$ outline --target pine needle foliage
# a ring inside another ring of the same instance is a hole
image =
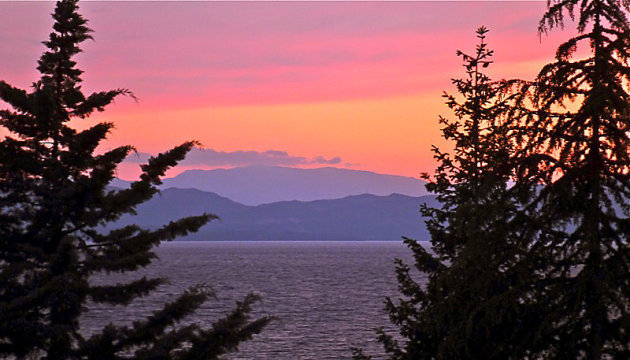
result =
[[[523,298],[529,272],[521,260],[528,246],[523,232],[515,231],[514,226],[521,206],[507,184],[513,174],[512,160],[513,144],[509,136],[508,117],[513,114],[509,92],[511,83],[492,81],[485,71],[491,65],[493,52],[489,50],[485,41],[488,30],[482,27],[477,30],[479,43],[473,56],[457,51],[463,61],[467,76],[462,79],[452,79],[459,95],[444,94],[445,102],[457,117],[453,120],[441,117],[443,137],[453,143],[453,151],[446,152],[434,147],[433,151],[439,164],[433,177],[425,176],[429,181],[426,188],[436,195],[442,207],[437,208],[421,207],[431,238],[431,252],[412,239],[405,239],[415,258],[414,270],[399,260],[397,268],[398,285],[402,296],[398,300],[386,299],[386,309],[392,322],[399,330],[400,336],[396,337],[380,331],[379,339],[392,360],[427,359],[496,359],[521,358],[527,350],[519,345],[530,336],[528,321],[535,321],[535,315],[524,321],[518,314],[530,310]],[[368,358],[359,351],[354,353],[357,359]],[[404,344],[398,343],[402,337]]]
[[[399,262],[398,277],[403,300],[386,302],[392,322],[399,327],[406,342],[402,348],[393,337],[381,332],[380,339],[392,359],[518,358],[531,359],[597,359],[630,358],[630,87],[630,27],[628,20],[630,2],[623,0],[551,0],[539,26],[540,35],[564,25],[567,17],[575,21],[578,34],[558,46],[555,61],[543,67],[534,82],[513,81],[504,98],[509,100],[504,113],[491,114],[490,123],[501,123],[491,132],[497,136],[494,140],[507,152],[498,157],[491,144],[483,153],[500,162],[488,161],[488,166],[480,168],[474,146],[467,145],[460,139],[485,139],[473,136],[475,127],[465,125],[450,132],[447,121],[443,136],[455,140],[454,157],[435,153],[439,163],[434,182],[428,186],[444,204],[442,209],[423,209],[431,235],[434,254],[430,254],[414,241],[407,241],[416,256],[416,268],[429,277],[426,287],[413,279],[407,266]],[[489,178],[497,191],[481,191],[480,179]],[[511,187],[505,187],[507,179],[514,181]],[[507,172],[498,164],[503,161]],[[480,176],[474,169],[484,170]]]
[[[547,314],[537,331],[540,338],[538,356],[544,358],[630,358],[630,218],[630,118],[629,68],[630,30],[627,16],[630,4],[626,1],[576,0],[551,1],[539,25],[541,34],[563,25],[567,16],[575,21],[578,34],[558,47],[555,61],[543,67],[536,80],[524,89],[531,111],[537,113],[520,127],[518,142],[528,163],[519,180],[540,183],[540,190],[528,206],[527,215],[538,228],[537,242],[532,246],[531,253],[545,261],[541,270],[543,276],[530,296],[544,305]]]
[[[95,150],[113,128],[112,123],[100,123],[80,132],[69,125],[70,120],[87,118],[96,111],[103,111],[118,95],[133,95],[124,88],[85,95],[80,87],[82,72],[72,58],[81,51],[80,43],[93,37],[86,21],[78,12],[77,0],[63,0],[57,3],[53,16],[55,22],[38,67],[41,77],[30,90],[20,89],[0,80],[0,99],[11,107],[0,111],[0,124],[9,134],[0,143],[0,358],[81,359],[214,359],[227,352],[235,351],[238,345],[262,330],[270,318],[250,319],[251,306],[258,298],[250,294],[227,316],[206,328],[198,324],[180,323],[207,300],[211,293],[202,287],[193,287],[146,319],[134,322],[131,326],[110,325],[86,339],[81,332],[79,319],[89,301],[114,305],[124,305],[155,290],[166,279],[142,277],[129,282],[110,285],[94,285],[89,280],[96,275],[131,272],[148,265],[156,256],[152,249],[161,242],[196,231],[217,216],[205,214],[173,221],[156,230],[148,230],[132,225],[108,231],[101,230],[125,214],[133,214],[136,206],[155,195],[161,178],[169,168],[177,164],[196,143],[188,142],[152,158],[142,166],[142,176],[127,189],[115,191],[108,188],[117,167],[134,148],[126,145],[98,155]]]

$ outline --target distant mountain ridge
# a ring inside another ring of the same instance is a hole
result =
[[[155,228],[182,217],[200,214],[206,212],[218,215],[222,220],[209,223],[198,232],[182,239],[188,240],[400,240],[402,235],[424,241],[429,238],[419,212],[420,204],[426,203],[434,207],[437,203],[434,196],[413,197],[397,194],[379,196],[367,194],[350,196],[340,199],[308,201],[288,201],[252,206],[244,205],[213,193],[192,189],[169,188],[137,208],[138,215],[124,217],[117,222],[117,226],[136,224],[150,228]]]
[[[352,195],[369,194],[383,196],[395,193],[415,197],[427,195],[424,181],[409,177],[378,174],[373,172],[329,167],[306,169],[272,166],[261,166],[257,165],[227,169],[203,170],[188,170],[172,178],[164,179],[163,189],[172,187],[195,189],[215,193],[246,205],[257,205],[292,200],[309,201],[325,199],[337,199]],[[111,185],[124,188],[128,182],[116,179]]]

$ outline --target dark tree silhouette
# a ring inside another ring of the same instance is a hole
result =
[[[405,342],[402,346],[390,335],[381,330],[379,337],[391,359],[502,359],[523,356],[525,349],[519,346],[523,340],[530,337],[528,324],[518,315],[528,310],[529,304],[522,301],[523,285],[529,283],[527,266],[521,260],[527,248],[525,233],[514,228],[520,207],[517,194],[507,186],[513,174],[512,159],[514,145],[509,135],[508,118],[516,113],[511,106],[513,98],[508,91],[513,85],[509,82],[494,82],[483,71],[490,66],[493,52],[486,47],[485,39],[488,29],[481,27],[476,31],[480,42],[473,57],[458,51],[457,55],[462,57],[468,77],[452,80],[460,96],[444,94],[446,102],[456,116],[455,120],[440,118],[443,136],[455,145],[452,153],[444,152],[434,147],[435,157],[439,164],[433,177],[425,176],[429,181],[427,189],[437,195],[441,208],[422,207],[422,214],[428,218],[426,224],[431,236],[432,253],[410,238],[405,241],[414,254],[416,275],[405,263],[398,261],[397,276],[402,297],[396,301],[387,298],[386,309]],[[357,352],[355,357],[361,359],[361,353]]]
[[[541,33],[563,25],[565,15],[577,21],[578,35],[560,45],[556,54],[556,61],[543,67],[536,80],[526,90],[528,97],[522,106],[528,106],[535,115],[518,124],[524,161],[519,182],[528,181],[541,184],[540,191],[528,206],[526,213],[540,231],[530,251],[543,261],[541,271],[544,275],[530,295],[544,307],[547,314],[537,330],[540,356],[551,358],[630,358],[630,247],[628,243],[630,232],[630,168],[629,143],[630,119],[629,68],[630,32],[627,16],[630,4],[626,1],[576,0],[550,1],[539,27]],[[572,59],[579,47],[583,57]]]
[[[142,168],[143,174],[128,189],[117,191],[107,189],[117,166],[134,149],[129,145],[97,155],[94,150],[114,126],[110,123],[101,123],[80,132],[69,126],[69,120],[87,118],[95,111],[101,111],[119,95],[130,95],[129,91],[120,89],[84,95],[80,87],[82,70],[77,69],[73,56],[80,52],[79,43],[92,38],[85,19],[79,14],[76,0],[65,0],[58,2],[53,15],[55,22],[38,67],[41,77],[29,92],[0,81],[0,98],[11,107],[0,112],[0,123],[9,133],[0,143],[0,357],[58,359],[116,359],[131,358],[154,359],[213,359],[224,353],[236,350],[239,343],[259,332],[269,322],[268,316],[250,321],[251,306],[258,298],[250,294],[229,314],[207,328],[191,323],[176,325],[197,309],[211,294],[201,286],[191,288],[146,319],[134,322],[131,326],[110,325],[86,339],[79,330],[79,317],[86,309],[87,301],[123,306],[155,289],[165,280],[143,277],[130,282],[107,285],[91,285],[90,277],[100,274],[129,272],[148,265],[155,256],[152,250],[161,241],[194,232],[216,216],[208,214],[180,219],[151,232],[133,225],[105,232],[99,230],[124,214],[133,213],[135,206],[151,198],[166,170],[182,160],[195,143],[188,142],[150,159]]]
[[[455,140],[455,158],[436,152],[439,165],[435,181],[430,186],[444,204],[443,209],[425,209],[435,254],[429,254],[415,242],[408,241],[416,256],[417,268],[429,277],[427,286],[423,286],[412,278],[407,267],[401,264],[398,270],[399,285],[404,298],[397,303],[388,300],[387,305],[393,323],[399,327],[406,344],[401,348],[392,337],[382,333],[380,338],[392,359],[453,358],[490,358],[593,359],[630,358],[630,127],[630,28],[627,17],[630,2],[615,0],[552,0],[540,23],[540,34],[563,25],[566,15],[577,22],[578,35],[559,45],[555,61],[543,67],[534,82],[516,81],[506,84],[509,89],[504,113],[489,114],[489,124],[501,124],[492,131],[505,154],[499,157],[488,142],[488,165],[480,175],[477,163],[474,143],[485,138],[475,136],[475,127],[445,127],[444,136]],[[499,186],[496,191],[484,191],[477,177],[492,179],[489,183]],[[505,187],[507,178],[513,180],[513,186]],[[466,114],[474,121],[474,110]],[[469,100],[476,97],[462,92]]]

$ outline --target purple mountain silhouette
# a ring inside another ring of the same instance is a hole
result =
[[[229,169],[201,170],[188,170],[172,178],[165,179],[163,187],[189,188],[212,192],[246,205],[255,205],[292,200],[309,201],[325,199],[335,199],[353,195],[368,194],[384,196],[396,193],[414,197],[427,195],[425,188],[425,182],[415,178],[393,175],[385,175],[372,172],[328,167],[312,169],[302,169],[286,167],[266,166],[249,166]],[[112,186],[125,187],[125,182],[118,180]]]

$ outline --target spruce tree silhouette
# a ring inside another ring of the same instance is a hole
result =
[[[519,181],[541,184],[540,191],[527,207],[530,223],[539,229],[538,240],[529,251],[544,262],[540,271],[544,276],[529,295],[542,304],[548,313],[538,329],[538,354],[556,358],[630,358],[630,244],[630,198],[629,114],[630,95],[628,88],[630,73],[628,62],[630,48],[629,3],[625,1],[564,0],[551,2],[538,27],[542,35],[554,27],[563,27],[566,14],[577,21],[578,35],[558,46],[556,61],[543,67],[536,80],[524,89],[524,107],[529,106],[533,115],[518,125],[524,162]],[[578,59],[572,59],[579,46],[582,50]]]
[[[137,321],[130,326],[110,325],[86,339],[79,329],[79,317],[85,311],[87,301],[125,306],[136,298],[146,295],[163,283],[164,279],[143,277],[133,281],[111,285],[92,285],[89,280],[94,274],[131,272],[147,265],[156,257],[152,249],[161,242],[195,231],[217,216],[206,214],[185,218],[170,223],[157,230],[146,230],[134,225],[105,232],[96,230],[126,214],[133,213],[135,206],[151,198],[157,191],[156,187],[167,169],[177,164],[196,143],[188,142],[150,159],[142,168],[143,174],[128,189],[117,191],[107,189],[118,165],[134,149],[130,146],[119,147],[99,155],[94,150],[114,126],[110,123],[101,123],[80,132],[69,126],[69,120],[87,118],[95,111],[101,111],[119,95],[133,95],[125,89],[97,92],[85,97],[81,89],[81,72],[72,58],[80,52],[80,43],[92,37],[84,19],[79,13],[76,0],[64,0],[57,3],[53,16],[55,22],[49,40],[44,42],[47,49],[38,62],[41,77],[29,92],[0,81],[0,98],[12,108],[0,111],[0,124],[10,133],[0,143],[0,356],[5,358],[78,359],[214,359],[222,354],[236,350],[238,345],[263,329],[270,320],[268,316],[250,320],[251,307],[258,297],[249,294],[228,315],[207,327],[192,323],[177,325],[203,304],[211,294],[202,286],[192,287],[146,319]]]
[[[455,121],[440,117],[443,137],[455,144],[451,154],[434,147],[433,151],[439,164],[433,176],[425,175],[428,190],[436,195],[441,206],[437,209],[423,206],[421,210],[431,237],[431,252],[412,239],[404,239],[415,257],[415,270],[398,259],[397,264],[398,286],[403,297],[395,301],[390,298],[386,298],[386,308],[391,320],[405,341],[404,345],[399,344],[395,337],[380,329],[379,339],[391,359],[503,359],[522,356],[526,350],[518,346],[522,339],[530,337],[528,324],[521,321],[520,314],[530,310],[529,304],[522,302],[524,277],[530,273],[520,260],[526,249],[526,237],[515,229],[521,206],[516,195],[507,184],[513,175],[513,144],[509,136],[509,117],[517,113],[511,109],[515,96],[509,94],[512,82],[492,81],[484,72],[491,64],[492,51],[488,49],[485,39],[488,31],[484,26],[476,30],[479,43],[473,56],[457,51],[463,62],[468,77],[452,80],[459,96],[444,94],[446,103],[456,116]],[[368,359],[359,351],[355,351],[355,359]],[[532,315],[527,321],[536,320]],[[420,281],[429,281],[425,286]]]
[[[462,159],[438,155],[437,181],[430,185],[444,203],[443,209],[425,209],[435,254],[430,254],[415,242],[407,241],[415,255],[418,269],[429,276],[428,286],[413,280],[406,265],[400,264],[398,269],[399,287],[404,298],[397,303],[387,301],[391,321],[399,328],[405,344],[401,347],[394,338],[381,332],[380,339],[391,359],[478,358],[595,359],[630,358],[630,115],[630,28],[627,17],[630,3],[616,0],[553,0],[538,26],[541,34],[563,25],[566,16],[576,20],[578,35],[558,46],[555,61],[543,67],[534,82],[514,81],[505,83],[506,114],[497,134],[505,146],[505,172],[490,168],[484,176],[511,179],[514,184],[497,192],[506,196],[478,193],[489,202],[467,202],[475,197],[461,197],[460,189],[473,194],[478,182],[473,172],[457,180]],[[456,155],[464,142],[444,131],[444,137],[454,139]],[[497,221],[501,211],[505,212],[504,221]],[[465,159],[475,159],[473,151]],[[581,56],[573,59],[579,47]],[[356,358],[367,358],[357,351]]]

